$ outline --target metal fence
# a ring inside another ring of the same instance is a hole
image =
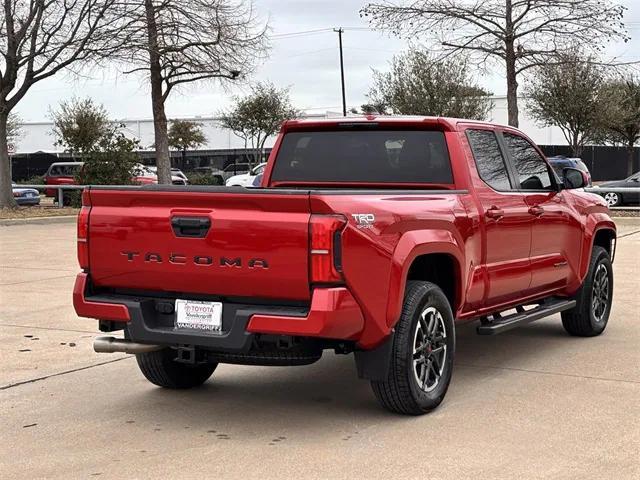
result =
[[[84,185],[25,185],[19,184],[13,188],[28,188],[40,190],[57,190],[56,194],[58,206],[60,208],[64,207],[64,190],[82,190],[88,186]]]

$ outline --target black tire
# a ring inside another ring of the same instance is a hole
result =
[[[144,376],[152,383],[161,387],[173,389],[186,389],[196,387],[202,385],[212,374],[217,367],[217,363],[192,366],[176,362],[176,351],[170,348],[147,353],[136,354],[136,359],[139,367]]]
[[[611,310],[613,295],[613,271],[610,257],[607,251],[599,246],[594,246],[592,252],[588,273],[583,284],[574,297],[577,303],[573,309],[562,312],[562,322],[566,331],[573,336],[590,337],[600,335],[606,328]],[[602,281],[598,278],[606,272],[606,300],[602,299],[598,292],[602,291]],[[599,309],[595,306],[597,302]]]
[[[393,412],[408,415],[421,415],[433,410],[441,403],[447,391],[451,379],[455,349],[455,332],[453,315],[447,298],[438,286],[429,282],[419,281],[409,281],[407,287],[401,316],[396,326],[388,374],[386,381],[371,381],[374,394],[383,407]],[[420,339],[419,330],[429,331],[424,322],[420,325],[420,318],[425,311],[431,316],[434,310],[439,314],[432,317],[437,330],[431,332],[431,339],[441,338],[439,342],[426,339],[429,344],[427,356],[435,355],[431,362],[426,357],[426,347],[421,357],[417,360],[414,350]],[[439,363],[441,367],[438,380],[435,370],[429,368]],[[427,371],[425,379],[421,380],[423,370],[417,372],[424,365]],[[444,351],[444,356],[435,353]],[[433,380],[433,385],[428,384]]]

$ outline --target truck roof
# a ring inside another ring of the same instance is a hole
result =
[[[481,125],[496,126],[496,123],[473,120],[444,117],[423,116],[375,115],[339,117],[322,119],[301,119],[289,120],[283,123],[282,127],[282,131],[295,130],[298,128],[304,129],[315,128],[326,128],[356,124],[376,124],[384,126],[397,127],[402,126],[413,127],[425,125],[437,126],[446,131],[456,131],[458,122],[473,123]]]

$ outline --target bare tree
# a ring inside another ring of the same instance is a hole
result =
[[[111,41],[114,35],[112,30],[119,22],[107,23],[106,18],[117,0],[4,0],[0,11],[0,207],[15,207],[11,186],[11,166],[8,154],[7,127],[9,115],[33,85],[54,75],[62,70],[106,52],[107,42]]]
[[[463,52],[471,53],[480,66],[494,61],[504,67],[507,85],[508,119],[510,125],[518,127],[518,78],[522,73],[531,68],[557,61],[558,55],[567,51],[573,44],[578,44],[594,53],[599,52],[608,41],[622,39],[628,41],[622,20],[625,8],[614,1],[608,0],[415,0],[406,2],[401,0],[385,1],[368,3],[361,11],[361,15],[368,18],[373,27],[392,32],[397,35],[425,36],[431,42],[439,45],[438,49],[443,56]]]
[[[529,109],[534,119],[544,125],[550,125],[559,127],[572,150],[574,156],[580,156],[584,145],[602,139],[603,126],[610,112],[610,96],[606,94],[604,87],[606,81],[605,68],[576,50],[562,56],[560,63],[554,63],[538,68],[526,89]]]
[[[434,58],[429,52],[421,50],[412,50],[404,54],[396,56],[392,61],[390,71],[384,72],[374,71],[374,83],[367,96],[372,106],[382,107],[383,112],[389,109],[395,114],[443,116],[483,120],[487,118],[492,105],[488,93],[479,87],[469,73],[468,64],[464,58],[456,60]]]
[[[261,24],[254,11],[252,0],[145,0],[141,3],[134,0],[128,0],[128,26],[124,35],[114,40],[120,45],[119,58],[133,67],[125,73],[144,72],[149,78],[154,126],[157,172],[160,183],[171,183],[167,120],[165,105],[171,93],[177,87],[196,82],[210,80],[234,80],[252,72],[257,62],[264,57],[267,48],[266,25]]]

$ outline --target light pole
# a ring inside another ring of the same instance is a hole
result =
[[[343,111],[343,116],[347,116],[346,98],[345,89],[345,82],[344,69],[343,54],[342,35],[345,30],[341,27],[333,31],[338,33],[339,39],[340,66],[341,76],[342,99]]]

